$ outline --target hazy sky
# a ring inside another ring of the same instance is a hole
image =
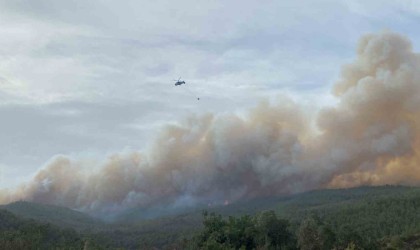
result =
[[[29,178],[53,156],[63,154],[82,159],[101,159],[106,155],[116,152],[144,149],[165,124],[177,122],[190,115],[208,113],[239,112],[265,98],[278,99],[288,95],[308,106],[333,105],[334,101],[329,92],[340,71],[341,66],[354,58],[357,42],[362,34],[390,29],[408,36],[416,52],[420,46],[420,4],[415,1],[350,1],[196,1],[110,1],[0,0],[0,188],[11,187]],[[188,84],[175,88],[173,80],[181,76]],[[195,96],[202,98],[198,102]]]

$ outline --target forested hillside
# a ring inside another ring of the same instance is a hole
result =
[[[32,220],[22,219],[17,217],[8,211],[0,210],[0,248],[13,250],[20,249],[83,249],[84,246],[92,246],[92,249],[96,244],[92,240],[87,237],[81,235],[72,229],[62,229],[50,224],[36,222]]]
[[[51,239],[59,239],[56,244],[75,246],[87,244],[88,248],[114,249],[118,248],[129,249],[181,249],[190,248],[217,249],[221,248],[234,249],[241,247],[248,249],[293,249],[297,248],[306,249],[305,246],[317,244],[321,250],[333,247],[338,249],[419,249],[420,239],[420,188],[397,186],[381,186],[331,190],[320,190],[284,197],[272,197],[205,209],[197,208],[170,216],[164,216],[153,219],[139,220],[135,210],[130,211],[138,220],[125,219],[111,224],[98,221],[82,213],[59,207],[22,202],[11,204],[6,207],[20,217],[24,216],[36,219],[38,222],[20,219],[6,211],[2,211],[0,220],[1,228],[1,241],[5,244],[33,244],[37,247],[52,243]],[[54,225],[40,224],[48,221]]]
[[[56,206],[22,201],[18,201],[4,206],[0,206],[0,208],[8,211],[20,217],[24,218],[33,219],[39,221],[46,222],[65,228],[72,228],[78,230],[94,230],[100,228],[104,223],[98,219],[94,219],[94,218],[86,214],[68,208]]]

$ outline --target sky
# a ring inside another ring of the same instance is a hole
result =
[[[416,52],[420,46],[420,32],[417,27],[420,20],[420,4],[415,1],[328,1],[160,1],[85,1],[24,0],[6,1],[0,0],[0,188],[11,188],[29,179],[57,155],[64,155],[88,162],[102,161],[105,157],[114,153],[147,150],[156,136],[166,125],[178,123],[190,116],[208,114],[241,113],[265,99],[281,102],[289,97],[310,108],[333,105],[337,102],[331,94],[331,87],[338,79],[342,66],[354,58],[359,37],[367,33],[389,30],[408,36]],[[187,85],[175,87],[173,80],[181,77]]]

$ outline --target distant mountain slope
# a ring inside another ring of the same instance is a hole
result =
[[[322,190],[305,193],[293,197],[289,200],[278,204],[276,211],[282,216],[289,219],[294,225],[298,225],[303,219],[312,216],[317,216],[323,221],[331,225],[335,232],[340,232],[348,231],[349,228],[354,229],[363,235],[367,235],[373,239],[377,239],[399,235],[409,235],[420,233],[420,187],[381,186],[379,187],[362,187],[350,189],[334,190]]]
[[[316,190],[290,196],[286,199],[277,203],[274,209],[281,214],[287,215],[287,216],[299,213],[300,211],[307,210],[312,210],[335,207],[341,205],[352,205],[376,200],[389,198],[392,199],[409,194],[420,194],[420,187],[395,186],[388,185],[384,186],[367,186],[345,189],[334,189]]]
[[[156,221],[165,218],[173,218],[186,217],[190,219],[197,217],[201,218],[201,214],[203,210],[220,214],[226,216],[234,215],[253,214],[266,210],[274,210],[280,215],[286,217],[299,217],[301,212],[314,209],[325,208],[331,206],[335,206],[342,203],[347,204],[354,204],[372,199],[396,197],[411,192],[420,192],[420,188],[414,187],[385,185],[387,186],[376,186],[378,187],[367,186],[345,189],[331,189],[317,190],[286,196],[258,198],[238,202],[227,205],[209,207],[205,206],[182,210],[175,211],[175,210],[167,211],[161,210],[152,215],[149,210],[139,209],[132,209],[116,218],[119,223],[136,223],[146,221]]]
[[[180,214],[151,219],[141,220],[142,211],[133,209],[120,222],[125,225],[124,229],[114,232],[110,231],[97,235],[100,242],[107,242],[108,246],[118,247],[118,244],[114,244],[116,239],[122,239],[133,246],[141,240],[145,245],[160,246],[187,237],[201,229],[202,211],[205,210],[226,216],[237,216],[247,214],[254,214],[266,210],[274,210],[280,217],[288,219],[292,223],[292,227],[295,231],[303,219],[309,216],[317,216],[327,223],[331,225],[334,230],[341,231],[354,227],[375,240],[396,235],[420,233],[420,188],[416,187],[394,186],[380,186],[378,187],[361,187],[346,189],[317,190],[284,197],[275,197],[263,198],[240,202],[225,206],[195,208]]]
[[[378,187],[363,187],[344,189],[317,190],[289,196],[260,198],[217,207],[200,207],[188,210],[174,212],[152,219],[145,219],[151,214],[144,214],[145,210],[133,209],[124,214],[112,225],[101,222],[92,218],[87,215],[70,209],[54,206],[25,202],[16,202],[2,207],[19,216],[52,223],[61,227],[69,227],[80,230],[91,230],[93,234],[84,234],[107,248],[147,249],[149,247],[163,247],[190,237],[202,228],[202,211],[205,210],[226,216],[237,216],[247,214],[254,214],[266,210],[273,210],[281,217],[287,219],[291,222],[292,230],[296,230],[302,221],[309,216],[317,216],[323,221],[329,224],[334,231],[343,236],[350,228],[374,240],[384,239],[383,244],[396,244],[394,238],[406,235],[415,235],[417,244],[420,231],[420,187],[390,186],[380,186]],[[414,244],[413,237],[400,238],[401,244]]]
[[[81,235],[74,230],[68,229],[61,229],[58,227],[48,224],[40,223],[33,220],[22,219],[7,211],[0,209],[0,245],[1,249],[83,249],[84,246],[89,245],[96,245],[93,241]]]
[[[8,211],[20,217],[24,218],[33,219],[37,221],[49,223],[59,226],[63,228],[71,228],[79,230],[98,230],[105,224],[98,220],[93,218],[86,214],[68,208],[56,206],[23,201],[19,201],[12,203],[6,205],[0,206],[0,208]]]

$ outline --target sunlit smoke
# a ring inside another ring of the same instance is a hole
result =
[[[167,126],[157,137],[149,154],[137,152],[116,154],[95,170],[87,171],[80,167],[78,161],[65,156],[54,157],[31,181],[13,190],[5,190],[0,193],[0,202],[5,203],[21,199],[65,206],[89,212],[104,213],[135,207],[145,208],[163,206],[173,207],[226,205],[239,200],[267,196],[293,193],[317,188],[334,187],[348,187],[362,185],[401,184],[415,185],[420,183],[420,142],[418,136],[420,132],[420,100],[419,55],[413,52],[410,42],[402,36],[389,32],[365,35],[360,41],[354,62],[343,67],[340,80],[335,84],[334,93],[339,100],[336,106],[319,110],[315,122],[300,105],[290,100],[282,100],[277,104],[262,102],[252,109],[245,116],[209,114],[187,118],[183,124]]]

